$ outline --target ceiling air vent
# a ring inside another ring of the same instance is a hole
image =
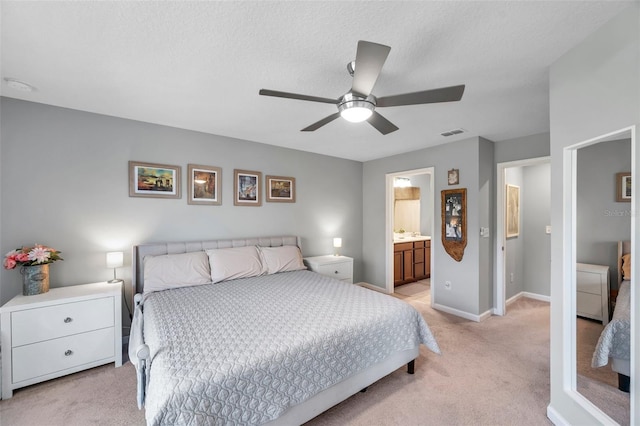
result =
[[[461,128],[457,128],[459,129],[455,129],[447,131],[441,133],[442,136],[447,137],[463,133],[465,132],[465,130]]]

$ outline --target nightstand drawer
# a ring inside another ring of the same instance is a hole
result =
[[[602,309],[602,301],[601,296],[582,292],[577,292],[577,315],[582,316],[589,318],[602,320],[603,316]]]
[[[105,297],[96,299],[20,311],[11,313],[12,341],[11,347],[15,347],[37,342],[114,326],[114,297]]]
[[[24,346],[13,348],[12,353],[13,359],[12,382],[16,383],[97,361],[114,357],[114,327],[42,342]]]
[[[577,287],[578,291],[584,292],[596,295],[601,295],[602,287],[602,275],[598,273],[587,272],[578,270],[576,279]]]
[[[340,280],[344,279],[348,279],[352,278],[352,262],[344,262],[340,263],[336,263],[323,265],[318,265],[317,272],[323,275],[329,276]]]

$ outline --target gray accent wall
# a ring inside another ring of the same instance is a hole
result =
[[[522,216],[522,231],[524,238],[522,275],[523,291],[543,296],[550,296],[551,240],[551,235],[546,233],[546,226],[550,224],[551,195],[550,174],[550,163],[542,164],[523,167],[521,200]]]
[[[301,235],[304,256],[333,253],[332,238],[338,236],[343,238],[342,254],[355,258],[354,282],[362,281],[362,163],[258,143],[11,99],[2,97],[1,162],[1,253],[22,245],[40,243],[60,249],[64,260],[51,265],[51,286],[55,287],[109,280],[114,272],[105,266],[105,252],[110,251],[125,251],[125,267],[118,269],[118,276],[126,280],[130,291],[132,245],[145,242],[172,241],[279,235]],[[238,207],[233,205],[233,169],[260,171],[264,175],[293,176],[296,180],[296,203],[263,203],[261,207]],[[182,199],[129,198],[128,160],[182,166]],[[187,167],[190,163],[222,167],[222,206],[187,205]],[[17,270],[1,270],[0,299],[3,303],[21,292],[21,277]]]
[[[524,191],[523,184],[523,167],[512,167],[505,170],[505,185],[514,185],[520,188],[521,207],[520,212],[520,221],[521,227],[519,236],[505,238],[505,298],[506,300],[524,291],[524,282],[523,265],[525,260],[524,253],[524,245],[525,235],[522,217],[523,210],[522,205],[522,196]]]
[[[479,217],[481,199],[491,197],[490,190],[479,191],[484,186],[493,166],[493,162],[485,159],[493,157],[493,152],[483,154],[481,162],[480,150],[492,150],[491,143],[479,138],[471,138],[464,140],[436,146],[413,152],[365,162],[363,166],[363,218],[363,268],[365,281],[381,288],[385,288],[386,247],[385,228],[385,191],[387,174],[430,167],[434,167],[435,207],[434,205],[435,227],[432,231],[432,249],[434,257],[432,268],[431,284],[435,303],[444,306],[467,313],[477,315],[483,310],[486,302],[481,302],[481,295],[491,294],[491,289],[484,288],[491,281],[490,266],[480,268],[480,252],[481,248],[479,232],[481,220],[491,220]],[[462,262],[457,262],[446,253],[441,243],[441,219],[440,215],[441,201],[441,189],[467,188],[467,244]],[[460,184],[455,186],[447,186],[447,171],[454,168],[460,169]],[[487,254],[489,265],[493,264],[493,256],[490,250]],[[445,281],[452,281],[451,290],[444,289]],[[492,202],[482,201],[491,207]]]
[[[566,205],[563,192],[564,171],[564,152],[566,148],[578,143],[600,137],[630,126],[640,126],[640,13],[640,4],[635,3],[552,64],[550,71],[551,184],[553,189],[551,204],[551,223],[552,227],[551,244],[551,336],[550,343],[551,399],[548,411],[556,420],[566,424],[603,424],[601,418],[594,415],[589,408],[575,398],[567,385],[575,367],[572,362],[575,358],[571,351],[571,327],[567,327],[566,319],[574,315],[572,300],[575,296],[566,288],[572,284],[564,280],[567,261],[565,257],[565,226],[570,229],[572,217],[565,218]],[[632,371],[638,371],[640,355],[636,344],[635,353],[631,353]],[[632,390],[632,406],[640,407],[640,395]],[[640,153],[636,149],[634,162],[640,165]],[[639,334],[637,328],[631,328],[637,343]],[[637,300],[632,300],[632,308],[637,312]],[[631,424],[638,423],[638,412],[635,418],[631,418]]]
[[[609,266],[610,272],[611,288],[617,288],[617,240],[630,240],[631,230],[631,202],[616,202],[616,173],[631,171],[631,140],[623,140],[603,142],[579,149],[577,156],[577,236],[576,258],[578,262]]]

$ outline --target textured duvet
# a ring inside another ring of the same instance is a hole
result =
[[[146,296],[144,302],[144,339],[151,349],[151,364],[147,380],[146,417],[149,424],[261,424],[277,418],[290,407],[382,360],[390,354],[415,347],[421,343],[434,352],[439,353],[438,345],[423,318],[413,307],[398,299],[308,271],[296,271],[152,293]]]
[[[625,360],[630,360],[630,281],[623,281],[620,286],[612,319],[606,326],[601,334],[592,358],[592,367],[596,368],[607,365],[610,357]]]

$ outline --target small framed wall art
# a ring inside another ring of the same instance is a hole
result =
[[[174,198],[181,198],[181,167],[170,165],[129,161],[129,197]]]
[[[261,198],[260,187],[262,174],[260,172],[234,169],[234,205],[239,206],[261,206]]]
[[[188,164],[188,204],[197,205],[222,205],[222,200],[221,193],[222,169],[218,167],[208,166],[202,165]]]
[[[265,179],[266,181],[266,202],[286,202],[291,203],[295,202],[295,178],[291,177],[273,176],[267,175]]]
[[[455,185],[459,184],[459,169],[452,169],[448,171],[448,185]]]
[[[631,202],[631,192],[632,186],[631,173],[629,172],[616,173],[616,202]]]

